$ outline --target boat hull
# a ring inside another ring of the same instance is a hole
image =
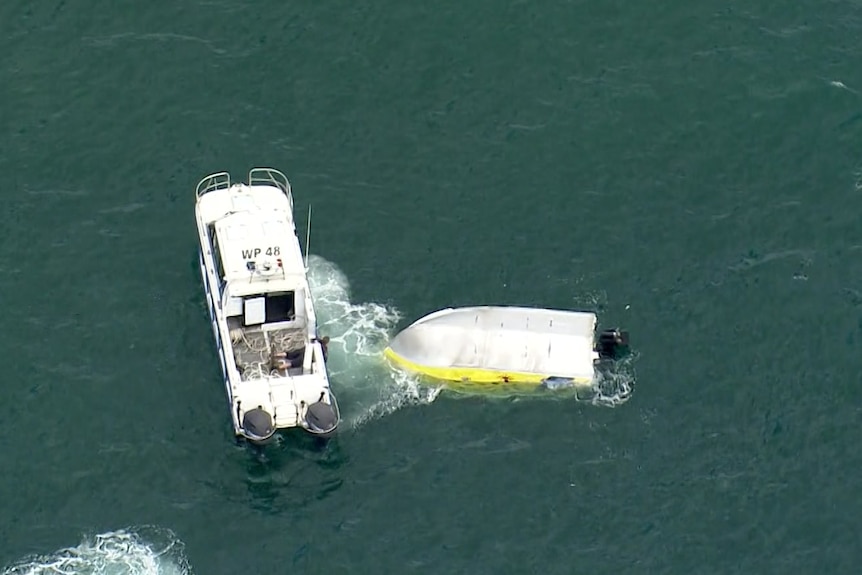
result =
[[[473,386],[490,386],[510,383],[533,387],[543,385],[555,376],[543,373],[536,373],[461,366],[440,367],[420,364],[401,356],[390,348],[385,348],[384,356],[394,364],[405,370],[413,372],[432,379],[448,382],[456,382]],[[556,379],[565,379],[573,385],[589,385],[593,379],[588,377],[562,378],[556,375]]]
[[[289,183],[282,173],[270,168],[254,168],[249,173],[248,183],[232,184],[226,172],[213,174],[201,180],[196,191],[196,216],[200,240],[198,261],[230,415],[235,436],[256,445],[267,445],[282,431],[298,429],[318,438],[333,437],[340,423],[340,412],[330,385],[324,349],[317,337],[316,318],[305,265],[292,214],[293,200]]]
[[[219,327],[216,312],[214,305],[214,299],[207,273],[202,252],[198,250],[199,266],[206,297],[208,314],[213,332],[214,339],[217,349],[217,354],[221,368],[223,383],[226,393],[229,407],[233,405],[233,397],[225,359],[224,346]],[[238,426],[237,422],[234,422],[235,431]]]
[[[479,306],[464,308],[450,308],[432,313],[418,320],[397,334],[384,351],[385,356],[395,367],[432,379],[448,383],[450,388],[478,389],[500,387],[546,387],[553,388],[587,386],[594,381],[594,363],[598,356],[594,349],[595,315],[591,313],[504,306]]]

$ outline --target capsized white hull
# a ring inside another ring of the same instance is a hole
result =
[[[615,329],[605,331],[596,339],[597,316],[590,312],[507,306],[474,306],[440,310],[422,317],[396,335],[384,352],[393,364],[406,370],[440,380],[475,386],[515,383],[542,385],[549,387],[588,385],[594,382],[596,363],[611,357],[628,345],[628,334]]]

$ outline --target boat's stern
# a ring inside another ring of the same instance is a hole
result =
[[[266,442],[272,438],[276,431],[275,418],[273,414],[262,406],[257,406],[243,412],[240,426],[243,436],[247,439],[255,443],[262,443]]]
[[[235,432],[237,436],[242,437],[254,443],[266,443],[274,436],[279,426],[279,418],[281,414],[275,401],[271,386],[266,378],[241,381],[238,385],[232,385],[233,393],[232,407]]]
[[[307,375],[285,376],[274,375],[256,380],[245,380],[240,386],[241,390],[234,402],[234,419],[236,434],[256,444],[264,444],[273,438],[278,431],[299,428],[315,436],[328,438],[334,435],[341,420],[340,412],[336,398],[329,387],[328,378],[320,373]]]
[[[597,361],[601,363],[605,361],[616,361],[623,358],[630,353],[629,332],[616,328],[610,328],[601,331],[598,336],[596,342],[596,351],[598,355]]]
[[[295,399],[297,407],[297,424],[310,434],[321,437],[329,437],[334,434],[341,420],[340,411],[336,397],[331,388],[327,371],[318,364],[318,369],[310,373],[294,376],[290,378],[295,391]]]
[[[322,391],[317,401],[305,405],[304,415],[301,422],[302,427],[309,433],[316,436],[326,438],[333,436],[336,432],[341,420],[338,404],[334,394],[329,390]]]
[[[341,415],[336,397],[331,388],[328,371],[326,365],[326,355],[325,348],[328,338],[321,340],[313,337],[310,347],[312,351],[310,371],[291,378],[299,401],[299,419],[298,423],[306,432],[319,437],[328,437],[333,436],[341,420]]]

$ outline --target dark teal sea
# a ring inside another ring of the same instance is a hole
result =
[[[0,6],[0,356],[5,364],[0,382],[0,570],[4,575],[43,574],[429,573],[438,574],[855,574],[862,562],[862,502],[857,491],[862,448],[862,9],[860,0],[688,2],[557,1],[367,2],[5,0]],[[251,166],[276,166],[291,178],[300,226],[311,203],[312,284],[331,347],[332,379],[346,419],[341,435],[323,449],[292,435],[262,458],[234,444],[196,261],[194,185],[209,173],[228,169],[238,180]],[[628,328],[636,353],[617,401],[543,397],[491,398],[432,392],[390,372],[379,355],[388,338],[410,322],[443,306],[505,304],[594,310],[603,324]]]

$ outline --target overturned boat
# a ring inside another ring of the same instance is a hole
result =
[[[200,243],[199,263],[235,434],[256,443],[265,443],[280,429],[301,428],[313,435],[327,437],[334,433],[340,421],[339,407],[330,386],[326,363],[325,340],[317,340],[316,316],[307,277],[307,271],[294,223],[292,190],[286,175],[272,168],[255,168],[249,171],[247,183],[232,183],[228,172],[214,173],[201,180],[196,189],[196,217]]]
[[[397,368],[445,382],[474,386],[490,386],[513,383],[557,388],[593,384],[597,369],[604,362],[615,362],[629,352],[628,333],[615,328],[596,334],[597,318],[593,312],[571,311],[509,306],[478,306],[445,309],[429,314],[397,333],[383,353]]]

